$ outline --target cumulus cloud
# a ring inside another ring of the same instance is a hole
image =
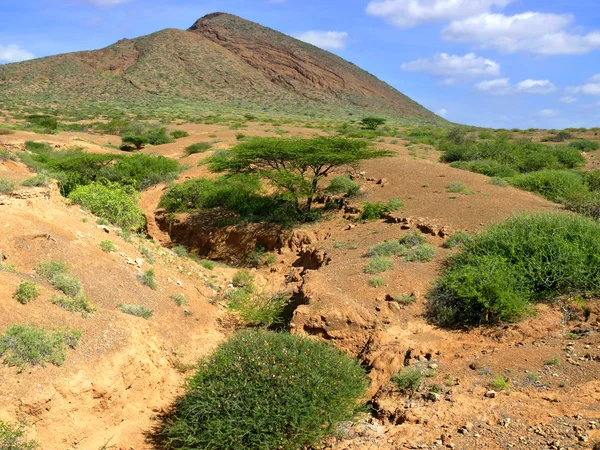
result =
[[[443,108],[439,110],[438,109],[437,114],[442,117],[446,117],[448,113],[447,109]]]
[[[597,74],[588,79],[587,83],[579,86],[568,87],[567,92],[575,94],[579,94],[595,96],[600,96],[600,74]]]
[[[488,12],[494,7],[503,8],[515,0],[370,0],[366,10],[369,15],[381,17],[388,22],[402,29],[412,28],[422,24],[454,20]]]
[[[593,76],[589,79],[589,81],[594,82],[600,82],[600,73],[598,74],[597,74]]]
[[[566,104],[572,104],[577,102],[578,100],[578,99],[572,96],[568,95],[566,96],[564,96],[559,99],[560,102]]]
[[[574,20],[573,14],[552,14],[533,12],[527,12],[510,16],[499,14],[485,13],[454,21],[443,30],[442,35],[445,40],[467,43],[473,43],[482,48],[493,48],[505,53],[526,52],[543,55],[566,55],[585,54],[600,48],[600,29],[586,34],[573,33],[567,30]]]
[[[543,109],[538,112],[539,117],[540,116],[545,117],[555,117],[559,115],[560,113],[559,111],[550,109]]]
[[[295,36],[298,39],[324,49],[340,50],[345,48],[349,36],[347,32],[327,31],[318,31],[313,30],[301,33]]]
[[[458,79],[481,77],[496,77],[500,75],[500,65],[495,61],[478,56],[474,53],[470,53],[463,56],[456,55],[452,55],[445,53],[438,53],[432,57],[420,59],[402,64],[402,69],[406,71],[419,72],[427,72],[437,77],[444,78],[442,84],[451,84]]]
[[[34,54],[29,51],[25,50],[21,48],[17,45],[12,44],[10,45],[0,45],[0,61],[9,63],[22,61],[32,59],[34,58]]]
[[[539,95],[549,94],[555,92],[558,88],[549,80],[534,80],[530,79],[524,80],[515,85],[511,83],[509,78],[501,78],[482,82],[475,85],[475,88],[480,91],[488,93],[492,95],[505,95],[522,93],[531,94],[541,94]]]

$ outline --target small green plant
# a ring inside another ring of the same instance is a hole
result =
[[[406,247],[402,245],[399,241],[386,241],[369,248],[367,252],[367,256],[372,257],[382,256],[387,257],[406,253]]]
[[[226,293],[226,297],[228,301],[228,309],[237,312],[245,325],[255,327],[261,326],[266,327],[278,326],[283,324],[285,320],[284,315],[284,311],[289,302],[289,296],[284,293],[278,293],[274,295],[260,294],[253,294],[251,286],[244,288],[233,288]]]
[[[408,253],[403,257],[404,261],[409,262],[427,262],[432,261],[435,255],[435,249],[432,245],[428,244],[423,244],[411,249],[409,249]]]
[[[396,198],[391,198],[388,202],[386,206],[386,210],[389,212],[395,211],[405,206],[405,205],[400,199]]]
[[[384,279],[380,277],[375,276],[371,278],[370,278],[368,282],[368,285],[375,288],[380,287],[385,285],[385,281]]]
[[[174,413],[165,428],[167,449],[218,448],[222,450],[249,450],[268,449],[295,450],[320,441],[335,430],[339,422],[352,420],[357,411],[358,400],[365,392],[367,381],[364,370],[355,359],[324,343],[294,335],[257,330],[240,332],[218,347],[214,354],[200,362],[196,373],[186,382],[184,395],[177,400]]]
[[[173,252],[174,252],[176,256],[181,257],[189,257],[189,253],[186,247],[182,245],[178,245],[173,248]]]
[[[49,176],[45,174],[40,173],[28,178],[21,183],[22,186],[29,187],[49,187],[51,180]]]
[[[201,260],[200,263],[201,266],[208,270],[214,270],[215,266],[215,264],[213,261],[207,260]]]
[[[509,183],[504,179],[499,177],[492,177],[488,182],[489,184],[501,187],[507,187]]]
[[[8,195],[16,190],[16,184],[14,181],[4,177],[0,178],[0,194]]]
[[[38,365],[44,366],[48,362],[52,363],[59,366],[64,363],[66,356],[66,351],[68,347],[75,348],[77,345],[81,336],[81,332],[67,329],[48,332],[41,328],[37,328],[26,325],[14,325],[6,330],[5,334],[0,337],[0,356],[4,356],[4,364],[11,366],[17,366],[22,370],[27,365],[33,366]]]
[[[244,269],[237,271],[232,280],[233,287],[247,288],[251,287],[253,283],[253,275],[247,270]]]
[[[129,315],[146,319],[150,319],[155,311],[143,305],[123,304],[119,304],[118,309],[122,312]]]
[[[97,225],[103,226],[107,226],[110,225],[110,221],[109,223],[106,219],[100,218],[99,217],[96,221]]]
[[[27,304],[36,299],[39,295],[39,291],[36,284],[30,281],[22,281],[15,292],[14,297],[22,304]]]
[[[392,296],[392,298],[394,301],[403,305],[409,305],[414,303],[418,300],[414,294],[397,294]]]
[[[338,249],[343,248],[346,246],[346,243],[341,241],[337,241],[339,242],[335,242],[335,244],[333,246],[334,249]]]
[[[185,131],[181,130],[174,130],[170,132],[171,137],[175,139],[177,139],[184,138],[189,136],[189,133]]]
[[[187,305],[189,303],[185,296],[181,294],[175,294],[170,297],[179,307]]]
[[[414,231],[416,232],[411,232],[404,235],[399,241],[399,243],[409,249],[415,248],[427,242],[425,237],[421,233]]]
[[[52,299],[52,303],[59,306],[63,309],[72,313],[79,312],[84,318],[96,311],[96,309],[84,295],[80,294],[75,297],[54,296]]]
[[[349,197],[356,196],[360,191],[361,186],[357,183],[352,180],[348,175],[340,175],[333,178],[326,190],[327,193],[335,195],[341,194],[345,194]]]
[[[81,289],[79,280],[70,275],[67,265],[61,262],[50,261],[41,263],[36,267],[36,273],[48,281],[57,289],[69,296],[74,297],[80,293]]]
[[[392,382],[394,382],[399,390],[404,394],[409,394],[411,395],[418,391],[421,385],[423,378],[422,370],[418,367],[412,366],[404,369],[399,373],[392,377]]]
[[[116,235],[122,238],[125,242],[130,243],[132,243],[132,235],[130,231],[128,230],[119,229],[121,230],[117,230]]]
[[[155,274],[153,269],[149,269],[140,276],[140,282],[144,285],[148,287],[153,290],[157,290],[157,283],[155,279]]]
[[[115,252],[118,250],[114,243],[110,240],[105,240],[99,243],[100,247],[104,252],[110,253]]]
[[[0,449],[7,450],[38,450],[40,447],[38,443],[26,438],[26,427],[24,423],[11,424],[0,420]]]
[[[490,383],[490,387],[491,387],[498,390],[503,390],[507,388],[508,386],[508,379],[502,376],[497,376],[493,378],[493,379]]]
[[[525,384],[535,384],[539,382],[540,381],[540,377],[538,375],[529,373],[531,374],[527,374],[525,378]]]
[[[368,274],[377,274],[385,272],[393,268],[394,264],[390,258],[382,256],[376,256],[364,267],[364,272]]]
[[[154,264],[155,260],[154,259],[154,254],[147,248],[139,245],[138,250],[144,257],[149,264]]]
[[[453,181],[447,186],[446,191],[446,192],[453,193],[458,193],[468,195],[475,193],[472,191],[467,189],[465,185],[461,182]]]
[[[193,154],[202,153],[208,151],[212,148],[212,144],[208,142],[199,142],[201,143],[196,143],[189,146],[185,148],[185,151],[188,156]]]
[[[546,361],[544,364],[544,365],[549,366],[554,366],[559,364],[559,360],[558,357],[555,357],[551,359]]]
[[[471,239],[469,234],[463,231],[458,231],[450,236],[447,240],[443,245],[443,247],[449,249],[453,249],[463,245]]]
[[[243,133],[236,133],[236,140],[241,141],[239,140],[244,140],[246,137],[247,136]]]

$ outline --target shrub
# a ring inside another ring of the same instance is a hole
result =
[[[36,284],[30,281],[22,281],[18,287],[14,295],[17,300],[22,304],[27,304],[32,301],[36,299],[39,295],[39,291]]]
[[[4,177],[0,177],[0,194],[8,195],[16,190],[16,184],[14,181]]]
[[[240,287],[247,288],[252,286],[253,282],[253,275],[247,270],[244,269],[237,271],[232,280],[233,287]]]
[[[569,147],[574,148],[580,151],[584,152],[588,152],[598,150],[600,147],[600,143],[594,141],[590,141],[585,139],[579,139],[569,143]]]
[[[517,175],[519,172],[511,167],[493,160],[485,159],[484,160],[464,161],[456,161],[451,163],[450,166],[461,169],[493,177],[508,177]]]
[[[0,420],[0,449],[7,450],[36,450],[40,448],[39,443],[26,439],[26,429],[24,424],[10,424]]]
[[[496,376],[490,383],[490,387],[492,387],[498,390],[503,390],[507,388],[508,384],[508,380],[504,377],[500,376]]]
[[[29,187],[48,187],[50,184],[50,178],[47,174],[40,173],[28,178],[21,183],[22,186]]]
[[[103,251],[108,253],[115,252],[118,250],[114,243],[110,240],[105,240],[99,243],[100,247]]]
[[[375,288],[380,287],[385,285],[385,281],[384,279],[380,277],[375,276],[371,278],[370,278],[368,282],[368,285]]]
[[[241,141],[239,140],[244,140],[246,137],[247,136],[243,133],[236,133],[236,140]]]
[[[187,303],[189,303],[187,299],[181,294],[175,294],[170,297],[179,307],[189,304]]]
[[[463,231],[458,231],[450,236],[447,240],[443,245],[444,248],[453,249],[457,247],[465,244],[471,238],[469,234]]]
[[[349,420],[354,416],[358,399],[364,394],[367,384],[364,369],[353,359],[334,348],[321,342],[292,335],[261,331],[243,331],[219,346],[213,355],[200,362],[197,372],[186,384],[185,394],[176,401],[174,417],[166,424],[167,449],[218,448],[222,450],[253,449],[296,449],[319,441],[334,430],[339,422]]]
[[[147,319],[151,318],[154,312],[153,310],[143,305],[119,304],[118,307],[120,311],[126,314],[131,315],[142,318]]]
[[[364,269],[365,273],[370,274],[377,274],[382,273],[393,268],[394,265],[392,260],[389,258],[381,256],[376,256],[366,265]]]
[[[52,298],[52,303],[59,306],[63,309],[72,313],[79,312],[82,314],[82,317],[86,317],[89,315],[94,313],[96,309],[83,294],[80,294],[75,297],[70,297],[56,296]]]
[[[368,249],[367,256],[372,257],[382,256],[383,257],[388,257],[406,253],[406,247],[402,245],[399,241],[386,241],[371,247]]]
[[[511,184],[521,189],[536,193],[549,200],[560,203],[577,196],[588,192],[582,175],[573,171],[563,170],[544,170],[525,174],[519,175],[508,180]]]
[[[185,131],[181,130],[174,130],[170,132],[170,136],[175,139],[177,139],[184,138],[189,136],[189,133]]]
[[[50,144],[46,142],[26,141],[25,142],[25,147],[27,151],[35,153],[41,153],[48,152],[52,151],[52,148]]]
[[[399,243],[407,248],[415,248],[422,244],[424,244],[427,242],[425,238],[421,233],[417,232],[411,232],[406,234],[400,239]]]
[[[362,119],[360,123],[363,128],[369,130],[375,130],[386,122],[386,119],[377,117],[366,117]]]
[[[243,288],[235,288],[230,290],[225,294],[228,301],[227,307],[231,310],[237,312],[245,325],[254,327],[261,326],[271,327],[283,324],[285,320],[284,311],[289,302],[289,296],[283,293],[278,293],[274,295],[258,294],[253,294],[251,286]]]
[[[68,347],[75,348],[78,343],[81,336],[81,332],[74,330],[57,330],[53,332],[48,332],[43,329],[24,325],[14,325],[7,330],[4,335],[0,336],[0,356],[4,356],[4,364],[11,366],[17,366],[23,369],[27,364],[32,366],[39,365],[44,366],[47,361],[59,366],[64,363],[66,356],[66,351]]]
[[[380,202],[376,203],[366,202],[364,203],[363,208],[359,217],[359,220],[366,221],[378,220],[386,211],[385,205]]]
[[[326,190],[329,194],[345,194],[350,197],[354,196],[358,194],[361,186],[357,183],[352,180],[349,176],[345,175],[341,175],[333,178]]]
[[[415,303],[417,300],[416,296],[413,294],[397,294],[392,296],[392,298],[394,301],[403,305],[407,305]]]
[[[201,143],[196,143],[189,146],[185,148],[185,151],[188,156],[192,154],[202,153],[207,151],[211,149],[212,145],[211,143],[207,142],[199,142]]]
[[[69,274],[68,268],[65,263],[51,261],[40,263],[36,268],[36,272],[42,277],[48,281],[57,289],[69,296],[74,297],[80,293],[81,289],[79,281]]]
[[[14,130],[8,128],[0,127],[0,136],[5,135],[7,135],[14,134]]]
[[[423,375],[419,367],[408,367],[404,369],[399,373],[392,377],[392,382],[394,382],[399,390],[404,394],[414,394],[420,387],[421,383],[423,379]]]
[[[492,177],[488,182],[489,184],[501,187],[505,187],[508,186],[509,183],[505,180],[502,178],[496,177]]]
[[[404,206],[404,204],[400,199],[396,198],[391,198],[388,202],[386,206],[386,211],[389,212],[395,211],[399,209]]]
[[[143,273],[140,277],[140,282],[144,285],[152,289],[152,290],[156,290],[157,288],[157,284],[155,278],[155,274],[153,269],[150,269]]]
[[[203,260],[199,262],[201,266],[208,270],[213,270],[215,266],[215,264],[213,261],[207,260]]]
[[[428,262],[432,260],[435,255],[435,251],[434,247],[428,244],[421,244],[414,248],[409,250],[405,256],[404,255],[404,260],[408,262]]]
[[[600,289],[600,223],[580,216],[556,214],[540,214],[536,215],[518,215],[503,223],[497,224],[466,241],[462,249],[448,261],[447,268],[429,295],[432,316],[438,323],[448,326],[471,324],[494,323],[500,321],[514,322],[529,312],[534,304],[542,301],[551,300],[557,296],[579,293],[598,295]]]
[[[473,194],[473,191],[468,190],[463,183],[455,181],[453,181],[447,186],[446,191],[447,192],[452,193]]]
[[[132,188],[122,187],[115,183],[102,184],[102,183],[95,182],[88,185],[78,187],[69,195],[69,199],[78,204],[95,215],[108,220],[113,224],[125,229],[132,230],[137,230],[142,228],[145,223],[145,217],[141,208],[137,205],[138,195]]]
[[[6,161],[10,160],[14,161],[17,159],[15,155],[9,152],[3,148],[0,148],[0,161]],[[1,131],[1,127],[0,129]]]
[[[142,148],[149,143],[149,138],[146,136],[129,134],[122,137],[122,145],[120,149],[127,150],[129,144],[133,145],[138,150]]]

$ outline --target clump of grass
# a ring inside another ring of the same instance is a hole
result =
[[[0,161],[6,161],[10,160],[14,161],[17,159],[15,155],[9,152],[3,148],[0,148]],[[2,130],[1,127],[0,130]]]
[[[507,187],[509,183],[504,179],[499,177],[492,177],[488,182],[489,184],[501,187]]]
[[[559,362],[558,357],[555,357],[551,359],[546,361],[544,364],[544,365],[549,366],[553,366],[558,365]]]
[[[189,253],[186,247],[182,245],[177,245],[172,249],[176,256],[181,257],[189,257]]]
[[[405,205],[399,200],[394,198],[389,200],[387,204],[380,202],[375,203],[367,202],[364,203],[361,213],[358,220],[365,221],[371,221],[380,219],[385,214],[389,212],[394,211],[400,208]]]
[[[199,142],[201,143],[196,143],[189,146],[185,148],[185,151],[188,156],[193,154],[202,153],[210,150],[212,146],[212,144],[208,142]]]
[[[413,394],[419,390],[421,383],[423,379],[423,375],[421,369],[417,367],[413,366],[414,367],[408,367],[404,369],[400,372],[392,377],[392,382],[394,382],[399,390],[404,394]]]
[[[17,187],[15,182],[14,181],[4,177],[0,178],[0,194],[6,195],[10,194],[15,191]]]
[[[460,182],[454,181],[447,186],[446,191],[446,192],[453,193],[458,193],[462,194],[469,195],[474,193],[474,191],[468,190],[464,184]]]
[[[368,285],[375,288],[380,287],[385,285],[385,281],[384,279],[380,277],[375,276],[371,278],[370,278],[368,282]]]
[[[22,186],[29,187],[48,187],[51,180],[49,176],[41,173],[28,178],[21,183]]]
[[[214,270],[215,266],[215,264],[213,261],[207,260],[201,260],[199,263],[201,266],[208,270]]]
[[[508,386],[508,381],[505,377],[499,376],[497,376],[491,381],[490,386],[491,387],[498,390],[503,390],[507,388]]]
[[[180,307],[188,304],[189,303],[185,296],[181,294],[172,294],[170,298]]]
[[[52,363],[59,366],[64,363],[66,356],[66,351],[68,347],[74,348],[78,343],[81,336],[81,331],[67,329],[48,332],[41,328],[37,328],[26,325],[14,325],[6,330],[5,334],[0,337],[0,356],[4,356],[4,364],[11,366],[16,366],[22,369],[28,365],[32,366],[39,365],[43,366],[48,362]]]
[[[339,422],[352,420],[357,410],[357,401],[365,392],[367,381],[364,370],[355,359],[322,342],[284,333],[277,333],[258,330],[238,333],[217,348],[214,354],[200,362],[196,374],[186,382],[184,395],[176,402],[174,415],[166,425],[165,434],[170,448],[218,448],[224,450],[251,449],[274,449],[289,450],[303,448],[320,441],[335,430]]]
[[[153,253],[147,248],[139,245],[138,250],[144,257],[149,264],[154,264],[154,262],[155,262]]]
[[[232,311],[237,312],[246,326],[269,326],[282,325],[284,322],[284,311],[289,302],[289,296],[284,293],[278,293],[274,295],[260,294],[262,293],[254,294],[251,285],[243,288],[235,288],[230,290],[225,294],[228,301],[227,307]]]
[[[409,305],[414,303],[418,300],[414,294],[396,294],[391,296],[392,300],[403,305]]]
[[[233,287],[247,288],[252,286],[254,276],[247,270],[244,269],[237,271],[232,280]]]
[[[100,247],[104,252],[110,253],[115,252],[118,250],[114,243],[110,240],[105,240],[99,243]]]
[[[36,299],[39,295],[39,290],[37,286],[34,282],[28,281],[22,281],[15,292],[14,297],[22,304],[27,304]]]
[[[364,267],[364,272],[368,274],[377,274],[385,272],[393,268],[394,264],[390,258],[382,256],[376,256]]]
[[[411,232],[404,235],[399,241],[399,243],[408,249],[412,249],[417,247],[427,242],[425,237],[421,233],[417,232]]]
[[[147,319],[151,318],[154,312],[153,310],[143,305],[123,304],[119,304],[118,307],[120,311],[126,314],[131,315],[142,318]]]
[[[371,257],[375,257],[379,256],[388,257],[404,253],[406,252],[406,247],[402,245],[399,241],[386,241],[371,247],[368,249],[367,256]]]
[[[36,273],[48,281],[57,289],[69,296],[74,297],[80,293],[81,289],[80,282],[74,277],[70,275],[67,265],[61,262],[50,261],[41,263],[36,267]]]
[[[447,240],[443,245],[444,248],[451,249],[461,246],[468,242],[470,238],[469,234],[463,231],[458,231],[450,236]]]
[[[7,450],[36,450],[40,449],[40,445],[36,441],[28,440],[26,437],[26,429],[25,424],[21,423],[15,424],[11,424],[0,420],[0,449]]]
[[[155,274],[153,269],[149,269],[140,276],[140,282],[144,285],[148,287],[153,290],[157,290],[157,283],[155,279]]]
[[[83,317],[87,317],[89,315],[94,313],[96,309],[84,295],[81,294],[75,297],[53,296],[52,303],[59,306],[63,309],[72,313],[76,313],[77,312],[81,313]]]

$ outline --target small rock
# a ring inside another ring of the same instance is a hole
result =
[[[493,390],[490,390],[486,392],[485,395],[486,398],[496,398],[497,394],[497,392]]]

